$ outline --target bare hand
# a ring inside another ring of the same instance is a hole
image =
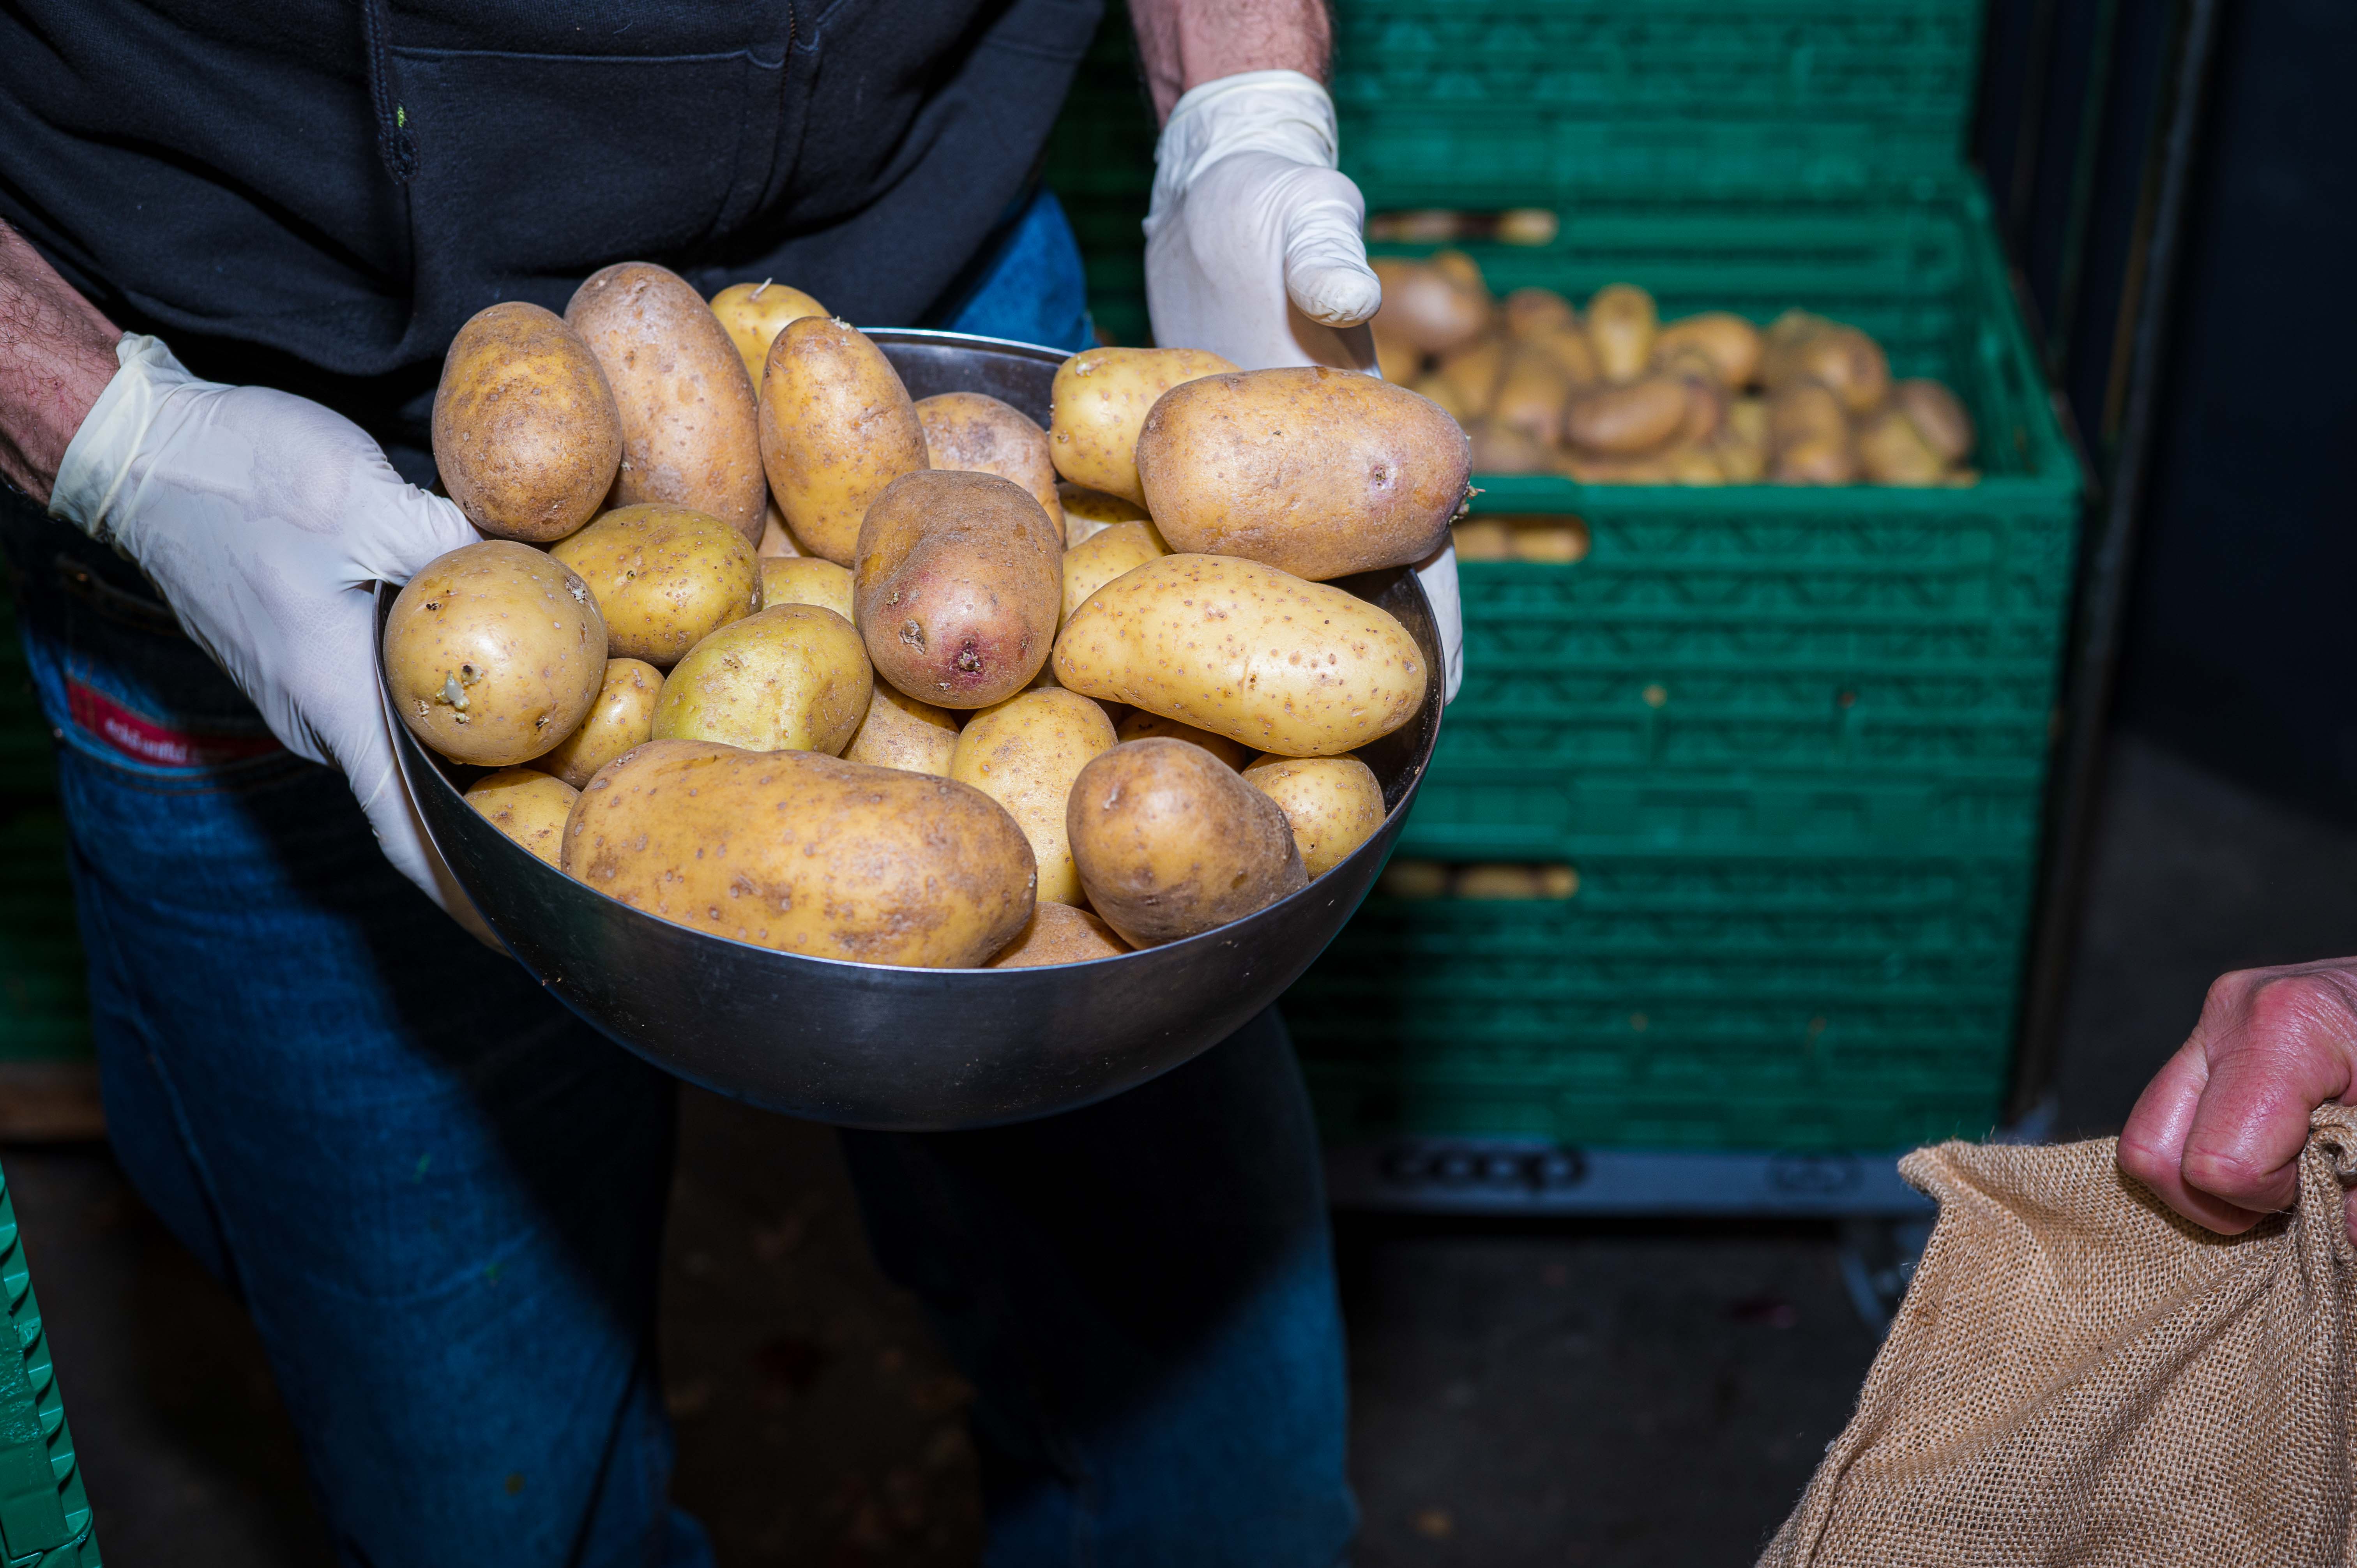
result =
[[[66,447],[117,369],[114,345],[123,334],[99,310],[70,287],[25,240],[5,223],[0,223],[0,475],[45,505]]]
[[[2232,972],[2213,982],[2192,1035],[2143,1091],[2119,1140],[2120,1165],[2186,1218],[2222,1234],[2242,1233],[2266,1215],[2291,1208],[2298,1191],[2298,1161],[2308,1141],[2310,1113],[2319,1105],[2350,1099],[2357,1084],[2357,958]],[[2357,1241],[2357,1191],[2344,1207],[2344,1221]]]

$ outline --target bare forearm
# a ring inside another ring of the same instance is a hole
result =
[[[74,289],[14,230],[0,222],[0,474],[38,500],[46,503],[67,446],[117,368],[114,347],[123,333]]]
[[[1167,119],[1180,94],[1203,82],[1242,71],[1290,69],[1325,81],[1331,51],[1331,23],[1325,0],[1130,0],[1130,10],[1157,122]]]

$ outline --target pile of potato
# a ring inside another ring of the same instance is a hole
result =
[[[1418,901],[1450,898],[1470,901],[1567,900],[1577,895],[1580,884],[1577,869],[1566,863],[1457,863],[1399,857],[1385,866],[1376,891],[1394,898]]]
[[[383,634],[384,671],[399,714],[418,739],[455,761],[490,768],[467,797],[514,840],[596,890],[677,924],[783,950],[879,964],[976,968],[1082,961],[1188,937],[1242,918],[1307,885],[1373,835],[1386,814],[1380,784],[1353,751],[1408,722],[1425,701],[1426,660],[1398,620],[1325,580],[1418,561],[1440,547],[1468,490],[1468,438],[1431,401],[1371,377],[1313,368],[1246,372],[1198,350],[1091,349],[1058,370],[1048,430],[1001,401],[966,392],[914,401],[877,346],[793,289],[737,285],[707,302],[662,267],[634,262],[588,278],[561,317],[528,303],[498,304],[472,318],[450,347],[433,416],[441,484],[486,536],[428,564],[397,596]]]
[[[1554,291],[1525,287],[1495,301],[1475,263],[1462,252],[1445,249],[1422,261],[1378,259],[1384,304],[1372,324],[1383,376],[1424,393],[1458,418],[1470,435],[1477,473],[1557,473],[1590,484],[1972,485],[1973,422],[1953,392],[1934,380],[1892,381],[1884,351],[1863,330],[1802,311],[1790,310],[1764,329],[1730,312],[1708,312],[1661,324],[1651,295],[1627,283],[1602,287],[1581,311]]]

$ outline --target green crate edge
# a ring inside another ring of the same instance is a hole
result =
[[[36,1465],[49,1477],[51,1490],[0,1494],[0,1541],[5,1543],[8,1568],[37,1563],[45,1568],[99,1568],[92,1519],[30,1273],[11,1187],[0,1171],[0,1283],[8,1294],[8,1315],[21,1358],[20,1371],[35,1402],[38,1434],[16,1435],[0,1453],[0,1472]]]

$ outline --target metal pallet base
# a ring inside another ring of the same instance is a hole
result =
[[[1904,1219],[1931,1216],[1932,1203],[1901,1181],[1895,1166],[1904,1151],[1816,1154],[1783,1152],[1670,1151],[1573,1147],[1534,1137],[1397,1137],[1329,1147],[1325,1158],[1329,1200],[1336,1208],[1495,1216],[1644,1216]],[[2018,1123],[1993,1133],[1992,1142],[2045,1142],[2055,1111],[2050,1099]]]

